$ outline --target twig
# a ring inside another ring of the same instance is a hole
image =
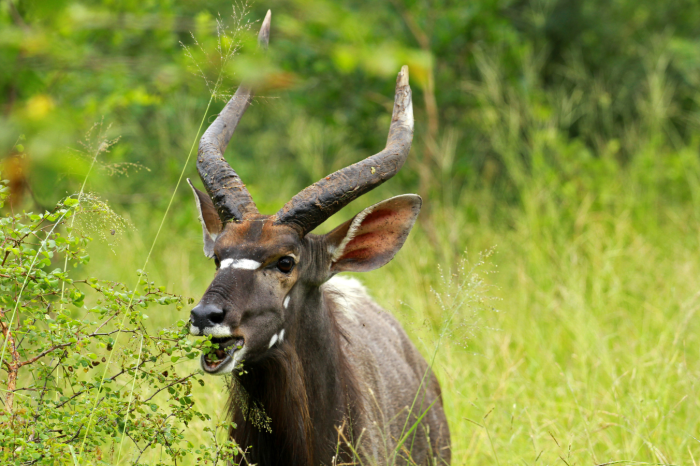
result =
[[[12,415],[12,411],[14,396],[14,391],[16,387],[16,382],[19,368],[21,367],[18,362],[20,357],[17,351],[14,337],[13,336],[8,325],[1,321],[0,322],[0,330],[1,330],[6,342],[10,344],[11,363],[3,360],[7,365],[7,370],[8,374],[7,385],[8,392],[5,401],[5,408],[8,414]],[[0,309],[0,317],[4,316],[4,311]]]
[[[140,449],[139,450],[138,445],[134,439],[129,435],[129,438],[135,443],[137,448],[139,451],[139,456],[134,460],[134,464],[137,464],[139,460],[143,453],[144,452],[156,441],[158,436],[157,432],[151,441],[142,449]],[[168,419],[174,415],[174,413],[172,413],[166,417],[163,421],[163,426],[165,426]],[[166,440],[166,447],[168,447],[167,442]]]
[[[76,393],[72,396],[66,400],[54,406],[54,410],[60,408],[78,396],[90,390],[89,387],[88,389],[82,390]],[[129,368],[122,369],[122,370],[110,378],[105,380],[110,382],[115,380],[118,377],[122,375],[132,369],[138,370],[140,367],[146,363],[146,361],[144,361],[137,366],[137,367],[129,369]],[[102,383],[100,386],[104,385],[104,379]]]
[[[162,387],[151,395],[150,397],[143,401],[146,403],[152,399],[154,397],[160,392],[174,385],[181,383],[195,375],[197,373],[191,373],[191,374],[171,383],[171,384]]]
[[[31,364],[35,362],[39,359],[54,351],[58,349],[77,344],[80,341],[98,336],[107,336],[119,332],[120,330],[115,330],[111,332],[101,333],[92,333],[85,336],[77,342],[73,342],[60,344],[46,350],[41,353],[33,358],[20,363],[18,367],[23,367],[24,365]],[[138,330],[122,330],[120,331],[126,333],[136,333]]]

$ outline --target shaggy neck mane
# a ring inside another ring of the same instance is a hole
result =
[[[335,303],[321,288],[316,288],[305,300],[306,310],[299,310],[297,322],[288,330],[289,338],[266,353],[263,359],[252,364],[244,364],[242,375],[235,372],[229,402],[229,414],[236,426],[229,433],[244,451],[247,463],[263,466],[283,465],[314,466],[334,456],[339,440],[337,426],[344,426],[343,436],[347,439],[353,438],[353,422],[359,418],[357,409],[359,393],[353,372],[341,349],[341,339],[348,339],[342,333],[336,320]],[[339,461],[349,456],[341,447]]]

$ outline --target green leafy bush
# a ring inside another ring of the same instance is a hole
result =
[[[234,444],[216,442],[216,430],[230,427],[222,424],[209,431],[214,439],[210,447],[197,448],[184,436],[184,429],[194,417],[207,421],[210,417],[198,410],[191,396],[194,383],[205,384],[199,372],[183,372],[177,363],[180,359],[193,359],[212,344],[207,340],[196,343],[187,339],[187,321],[179,319],[174,327],[151,332],[144,324],[147,309],[159,306],[180,310],[186,303],[183,297],[171,294],[148,280],[147,275],[139,270],[137,287],[131,289],[124,284],[92,278],[76,279],[70,269],[90,261],[86,248],[91,239],[82,232],[70,228],[67,220],[76,215],[103,213],[84,211],[91,206],[69,196],[51,212],[7,215],[0,220],[0,326],[3,337],[0,358],[4,373],[0,383],[2,406],[0,417],[0,463],[16,465],[43,464],[116,464],[123,458],[130,455],[130,463],[138,465],[142,452],[160,446],[163,457],[175,462],[188,454],[196,456],[199,464],[215,464],[237,451]],[[0,199],[3,204],[9,193],[4,182],[0,188]]]

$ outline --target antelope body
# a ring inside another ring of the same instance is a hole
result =
[[[200,302],[191,312],[191,335],[210,335],[219,349],[201,358],[202,370],[213,375],[233,373],[230,414],[237,427],[229,433],[245,451],[245,462],[263,466],[282,465],[381,464],[450,464],[450,438],[437,379],[397,321],[376,304],[356,280],[334,276],[341,271],[371,271],[389,262],[403,244],[420,210],[421,200],[417,195],[397,196],[370,207],[324,236],[309,232],[354,199],[387,180],[401,168],[409,152],[413,133],[413,117],[407,66],[398,74],[393,115],[387,146],[382,152],[334,173],[300,192],[275,215],[261,215],[241,180],[222,155],[252,96],[252,89],[243,84],[202,137],[196,164],[208,195],[192,186],[202,222],[205,255],[215,260],[218,272]],[[259,44],[268,46],[271,15],[268,10],[259,35]]]

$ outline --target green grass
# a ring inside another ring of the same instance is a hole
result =
[[[509,82],[482,50],[477,60],[483,81],[461,84],[478,100],[479,109],[465,110],[473,134],[455,127],[446,128],[437,141],[418,137],[406,173],[419,173],[426,206],[421,221],[396,259],[380,270],[359,276],[376,300],[399,319],[427,359],[440,341],[434,368],[440,381],[451,429],[454,465],[512,464],[533,465],[671,464],[695,466],[700,459],[700,340],[700,278],[700,139],[676,134],[671,110],[662,97],[672,91],[656,68],[649,72],[648,89],[638,97],[638,107],[625,123],[615,122],[607,110],[595,107],[598,96],[583,88],[546,89],[538,80],[526,88]],[[199,299],[213,276],[214,266],[201,254],[201,233],[188,192],[182,194],[149,266],[152,279],[173,291]],[[115,256],[103,249],[93,253],[92,271],[101,278],[133,281],[133,273],[142,263],[161,214],[144,207],[131,210],[138,231],[129,234]],[[296,168],[282,161],[262,170],[243,167],[241,172],[263,212],[273,213],[287,200],[298,178]],[[223,379],[213,379],[196,393],[196,401],[216,419],[223,411],[227,394]],[[393,181],[351,205],[324,227],[325,231],[372,203],[400,192],[400,181]],[[185,311],[150,316],[153,327],[172,325]],[[207,442],[200,422],[187,428],[193,443]],[[479,167],[479,176],[457,176],[467,158]],[[313,151],[299,151],[299,166],[315,166]],[[583,138],[572,137],[566,127],[581,117]],[[538,76],[535,60],[523,59],[523,75]],[[322,140],[326,130],[309,126],[307,138]],[[440,331],[454,310],[454,317],[441,340]],[[270,172],[275,180],[289,180],[270,189]],[[459,293],[456,285],[466,281],[467,286]]]
[[[454,284],[442,285],[441,275],[458,281],[470,276],[458,269],[465,248],[471,265],[485,281],[485,286],[468,286],[466,305],[459,309],[436,356],[435,369],[441,382],[452,435],[454,464],[600,464],[612,462],[695,465],[700,457],[700,408],[697,385],[700,374],[700,327],[696,313],[700,304],[697,205],[692,201],[660,204],[660,193],[639,194],[641,179],[631,167],[598,180],[594,188],[575,190],[569,196],[559,180],[531,184],[519,208],[496,208],[498,201],[488,190],[466,190],[455,207],[435,206],[432,220],[438,243],[432,243],[418,226],[396,259],[383,269],[359,276],[382,305],[398,317],[426,358],[431,357],[445,314],[432,288],[449,303],[457,299]],[[197,300],[213,277],[213,265],[201,255],[200,228],[194,217],[187,232],[166,236],[153,256],[151,278]],[[94,251],[93,271],[107,278],[128,280],[145,252],[148,224],[113,253]],[[195,398],[214,419],[222,413],[226,398],[224,379],[212,378]],[[168,326],[182,314],[151,315],[152,326]],[[202,423],[194,423],[188,427],[193,443],[208,441],[201,435]],[[480,266],[478,251],[495,250]],[[683,167],[690,174],[694,166]]]

